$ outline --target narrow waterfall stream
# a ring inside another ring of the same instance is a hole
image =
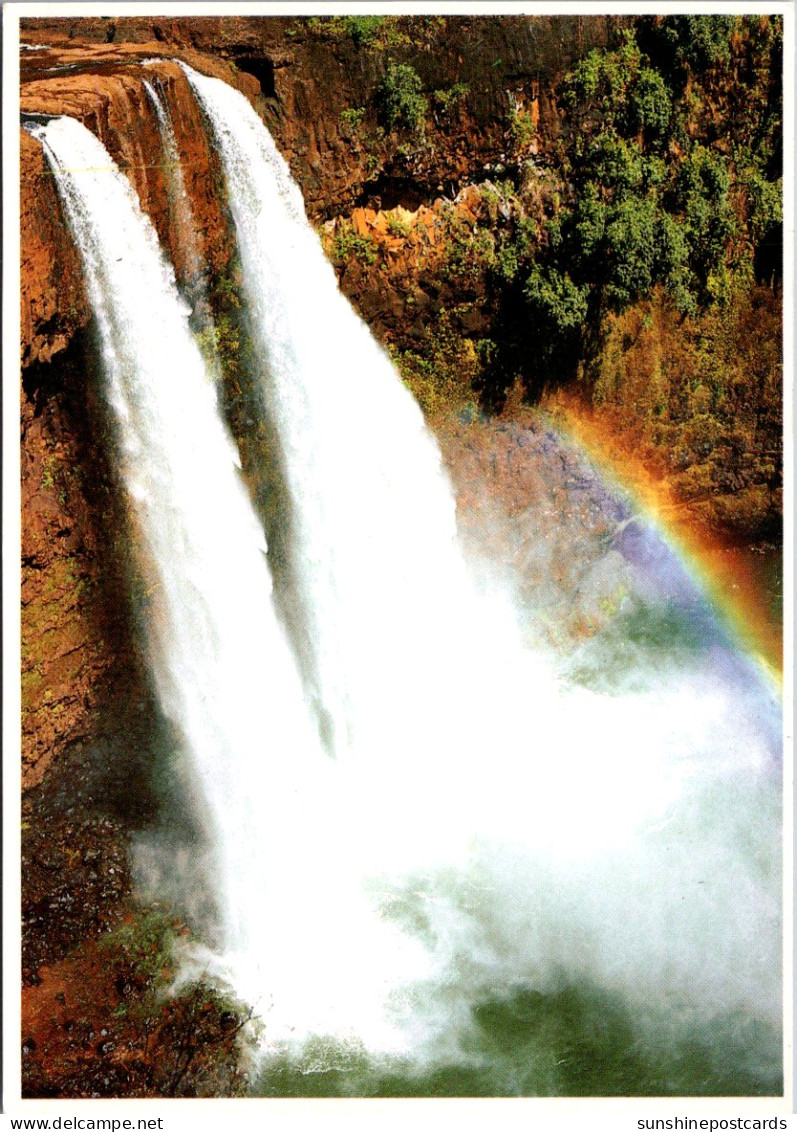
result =
[[[242,270],[249,329],[258,356],[257,399],[273,445],[269,473],[284,509],[265,534],[241,482],[237,453],[219,413],[216,389],[191,335],[172,271],[126,179],[87,129],[64,117],[29,129],[45,146],[83,262],[100,336],[107,396],[116,420],[118,464],[150,589],[144,616],[153,671],[164,712],[178,731],[194,805],[206,835],[205,857],[176,881],[208,887],[217,913],[187,964],[228,982],[262,1019],[263,1091],[300,1092],[320,1074],[332,1074],[340,1092],[457,1090],[528,1094],[579,1090],[552,1054],[563,1026],[576,1052],[604,1042],[608,1060],[629,1057],[628,1093],[726,1088],[774,1092],[780,1073],[780,787],[775,716],[756,689],[740,697],[737,677],[719,653],[701,656],[693,669],[657,671],[642,659],[625,689],[587,689],[522,644],[509,595],[477,586],[457,539],[454,498],[434,440],[387,358],[340,293],[283,159],[246,98],[181,63],[206,117],[222,159]],[[140,846],[140,876],[157,885],[174,865],[167,840]]]
[[[210,310],[208,270],[201,253],[194,214],[184,174],[170,106],[162,82],[154,74],[151,79],[143,78],[142,85],[155,112],[162,148],[164,178],[167,192],[170,222],[176,243],[182,252],[187,280],[187,300],[193,308],[193,324],[202,328],[206,339],[212,340],[214,336],[213,318]],[[217,357],[212,349],[204,349],[205,364],[214,380],[218,382],[221,378]]]

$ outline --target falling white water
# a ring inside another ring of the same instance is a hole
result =
[[[769,745],[716,671],[673,677],[644,694],[605,697],[559,686],[539,659],[520,649],[508,609],[475,593],[457,545],[453,499],[434,443],[387,358],[343,297],[305,216],[299,192],[267,131],[243,95],[184,66],[213,132],[225,171],[253,337],[259,354],[262,410],[278,446],[279,475],[290,499],[278,581],[279,607],[291,634],[322,737],[336,759],[333,777],[352,804],[337,832],[338,843],[350,845],[350,866],[383,911],[425,942],[432,969],[425,982],[401,984],[387,962],[384,985],[395,988],[389,1006],[418,1058],[452,1057],[471,1006],[524,985],[544,992],[582,980],[621,996],[637,1014],[676,1034],[733,1012],[777,1030],[780,1004],[778,911],[779,789]],[[341,984],[322,937],[318,942],[319,994],[334,999]],[[355,1002],[344,1005],[353,1034],[364,1034]],[[312,1033],[306,1019],[295,1017],[296,1038]],[[378,970],[386,957],[373,955],[367,969]]]
[[[157,79],[151,82],[144,77],[143,86],[156,114],[163,153],[165,174],[168,194],[170,219],[177,242],[183,253],[186,272],[187,290],[206,336],[212,343],[215,337],[213,319],[209,305],[206,265],[201,255],[190,198],[186,190],[181,158],[174,131],[171,114],[166,96]],[[216,352],[213,348],[204,350],[205,362],[215,382],[221,382],[221,372]]]
[[[440,778],[453,791],[470,753],[478,759],[494,733],[495,721],[472,707],[495,687],[521,678],[501,632],[502,611],[475,604],[456,537],[455,506],[436,445],[426,429],[419,408],[397,378],[390,362],[338,290],[334,276],[305,217],[301,196],[273,142],[246,99],[225,84],[183,67],[213,125],[228,183],[228,201],[236,226],[248,311],[262,366],[260,391],[263,411],[274,427],[281,473],[289,495],[288,544],[280,594],[329,748],[340,763],[355,761],[366,774],[377,764],[404,767],[403,780]],[[474,666],[475,650],[489,650],[489,663]]]
[[[273,1006],[278,1025],[289,1027],[291,1011],[323,1029],[346,1025],[322,996],[316,1004],[312,960],[320,938],[339,967],[344,959],[353,972],[398,933],[365,916],[365,897],[346,880],[352,873],[335,844],[337,827],[347,817],[329,775],[330,764],[313,735],[293,659],[274,614],[264,540],[241,481],[237,454],[219,416],[215,389],[190,332],[172,270],[161,255],[153,227],[142,212],[133,191],[100,142],[78,122],[64,116],[29,129],[44,144],[80,252],[101,343],[107,399],[115,417],[120,475],[125,487],[148,585],[146,626],[151,663],[163,712],[176,727],[194,781],[196,816],[205,824],[210,846],[206,868],[218,902],[217,951],[260,1009],[267,1009],[273,981],[287,1007]],[[381,987],[361,978],[351,988],[342,977],[342,994],[359,1004],[363,1017],[378,1011]]]

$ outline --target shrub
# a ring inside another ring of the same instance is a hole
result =
[[[428,109],[428,102],[422,91],[421,80],[414,68],[408,64],[397,64],[391,61],[378,91],[379,105],[384,122],[388,130],[403,130],[415,135],[423,135],[425,128],[425,122]]]
[[[577,331],[586,320],[588,309],[588,287],[576,285],[567,274],[560,274],[555,268],[543,269],[534,264],[525,286],[525,295],[531,307],[550,325],[560,332]]]
[[[410,233],[410,228],[407,222],[397,215],[392,215],[388,217],[387,226],[388,233],[393,236],[399,238],[407,238]]]
[[[173,971],[172,951],[178,925],[174,916],[163,910],[149,909],[104,936],[100,937],[99,946],[106,956],[107,962],[118,970],[120,980],[127,981],[139,991],[138,1004],[146,1006],[141,996],[143,991],[163,990]]]
[[[672,99],[662,76],[655,69],[644,67],[639,71],[635,85],[630,98],[629,115],[631,128],[646,131],[650,137],[661,138],[666,134],[672,115]]]
[[[463,83],[456,83],[449,88],[437,90],[433,92],[432,99],[435,109],[445,116],[451,113],[455,107],[461,103],[469,92],[469,88],[467,84]]]
[[[359,236],[348,223],[341,226],[335,235],[332,246],[332,258],[335,266],[343,266],[353,258],[366,266],[372,266],[377,260],[377,250],[373,239],[367,236]]]
[[[677,64],[699,70],[727,63],[730,58],[730,39],[739,21],[735,16],[677,15],[666,18],[659,23],[661,38],[672,50]]]
[[[536,129],[530,113],[522,108],[513,107],[510,113],[509,126],[509,133],[512,150],[516,155],[528,149],[536,137]]]
[[[487,271],[495,265],[495,239],[489,229],[476,226],[472,229],[455,216],[448,220],[444,250],[445,258],[441,273],[444,279],[472,280],[476,281],[482,278]]]
[[[366,111],[362,108],[347,108],[340,112],[339,118],[342,129],[345,134],[350,137],[354,135],[358,131],[362,124],[364,117]]]
[[[350,37],[356,46],[368,49],[381,49],[409,45],[410,39],[400,26],[399,17],[370,15],[351,16],[336,17],[342,32]]]
[[[473,384],[480,367],[480,360],[471,340],[461,337],[450,317],[458,313],[458,308],[450,312],[442,310],[434,323],[426,328],[419,351],[390,351],[405,384],[418,402],[425,416],[433,418],[456,413],[473,403]]]
[[[349,37],[357,47],[371,48],[382,45],[386,33],[395,17],[369,16],[310,17],[306,23],[312,31],[322,33],[337,39]]]
[[[506,284],[511,284],[517,277],[522,265],[527,264],[530,260],[537,242],[535,227],[531,220],[521,216],[510,230],[503,232],[500,242],[495,250],[493,268],[497,276]]]

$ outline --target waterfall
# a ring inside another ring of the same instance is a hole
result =
[[[249,325],[260,370],[251,376],[270,447],[267,487],[281,503],[279,516],[266,515],[268,548],[239,473],[239,463],[168,266],[131,189],[99,142],[69,118],[29,127],[45,146],[85,268],[116,425],[119,466],[151,591],[145,615],[151,662],[164,712],[178,731],[206,828],[219,926],[195,961],[228,980],[264,1019],[263,1057],[289,1056],[308,1073],[361,1065],[364,1058],[417,1073],[427,1066],[482,1065],[489,1056],[475,1038],[475,1010],[525,994],[553,1000],[575,987],[609,997],[633,1013],[633,1042],[672,1050],[719,1033],[708,1059],[749,1060],[762,1081],[777,1078],[779,1057],[778,782],[770,747],[719,672],[656,675],[634,693],[602,695],[571,684],[519,642],[511,601],[476,587],[457,540],[454,499],[434,440],[383,351],[345,301],[304,214],[301,196],[266,129],[242,94],[183,65],[218,145],[237,239]],[[538,1049],[525,1068],[532,1092],[557,1073]]]
[[[194,792],[191,804],[208,840],[207,860],[178,879],[179,885],[212,884],[218,918],[211,933],[212,950],[198,956],[203,970],[220,973],[267,1017],[276,1034],[287,1035],[297,1028],[339,1032],[349,1027],[348,1009],[374,1044],[390,1043],[382,1015],[383,1001],[394,980],[424,970],[422,950],[375,916],[350,856],[355,843],[339,832],[354,829],[356,799],[331,775],[332,765],[315,737],[294,661],[274,612],[265,541],[240,477],[240,460],[220,418],[215,387],[188,327],[188,315],[152,228],[127,181],[99,141],[79,123],[64,117],[27,127],[44,145],[80,253],[100,339],[107,398],[116,426],[119,467],[147,580],[146,629],[150,660],[163,713],[175,725]],[[165,875],[165,893],[175,895],[167,846],[144,846],[143,863]]]
[[[225,171],[229,207],[235,224],[251,333],[261,368],[254,381],[276,451],[276,477],[287,502],[280,519],[279,610],[294,643],[322,738],[336,760],[336,776],[359,801],[351,839],[356,867],[383,893],[382,914],[418,925],[433,957],[433,971],[414,1016],[416,1046],[439,1040],[441,1017],[461,1019],[474,1004],[525,984],[543,991],[584,977],[621,995],[644,1015],[705,1025],[734,1011],[766,1021],[777,1059],[779,786],[768,741],[738,705],[720,670],[668,679],[635,696],[603,697],[561,685],[542,660],[521,649],[507,605],[476,592],[457,544],[453,497],[435,445],[389,360],[337,288],[283,157],[248,101],[230,87],[182,65],[208,120]],[[766,830],[752,859],[742,850],[753,821]]]
[[[305,220],[301,196],[271,138],[245,100],[230,87],[184,68],[211,122],[227,177],[229,205],[236,225],[246,300],[262,372],[258,375],[261,411],[270,422],[288,504],[282,516],[284,567],[280,590],[285,618],[305,665],[308,687],[329,749],[339,761],[397,763],[428,776],[437,767],[451,775],[448,750],[459,769],[480,720],[462,715],[461,704],[488,693],[486,684],[513,676],[497,672],[505,651],[496,641],[497,633],[472,600],[456,538],[454,501],[437,451],[414,400],[398,379],[389,360],[339,292],[333,270],[320,253],[317,238]],[[489,676],[477,653],[491,653]]]

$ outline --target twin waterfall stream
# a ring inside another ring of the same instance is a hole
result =
[[[179,746],[172,768],[199,832],[191,846],[177,844],[166,824],[133,847],[141,892],[191,913],[200,938],[183,957],[183,978],[205,977],[229,986],[260,1018],[259,1065],[294,1065],[297,1077],[335,1069],[358,1091],[371,1074],[419,1081],[444,1068],[480,1074],[498,1094],[556,1092],[560,1085],[546,1045],[546,1025],[568,1002],[573,1027],[595,1036],[609,1017],[628,1019],[628,1041],[651,1068],[647,1088],[697,1091],[714,1076],[758,1092],[777,1092],[780,1069],[780,780],[777,730],[739,694],[736,668],[705,656],[700,671],[638,670],[619,695],[582,686],[521,640],[511,599],[480,588],[458,541],[454,499],[436,442],[387,357],[340,292],[285,162],[248,100],[229,86],[182,65],[221,160],[241,269],[247,328],[257,360],[250,393],[267,446],[256,506],[220,405],[218,370],[204,358],[189,327],[189,310],[130,183],[95,136],[68,116],[27,127],[45,149],[84,268],[102,358],[104,391],[115,425],[115,454],[148,590],[142,616],[155,688]],[[522,1062],[488,1023],[513,1005],[526,1011]],[[177,155],[166,102],[147,80],[165,144]],[[190,210],[179,235],[190,240]]]

